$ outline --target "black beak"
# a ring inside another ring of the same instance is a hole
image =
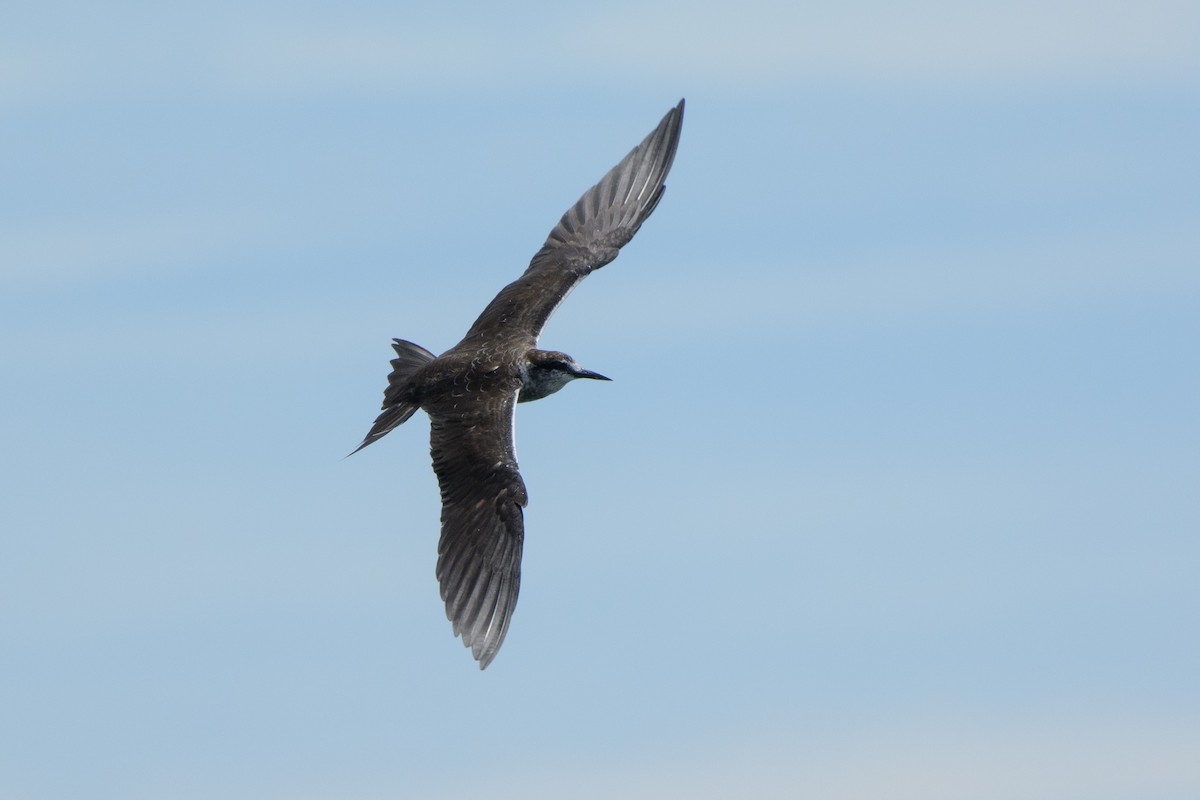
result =
[[[607,381],[611,381],[612,379],[593,371],[582,369],[576,374],[576,378],[584,378]]]

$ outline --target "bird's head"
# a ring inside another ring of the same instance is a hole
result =
[[[573,380],[583,378],[608,381],[612,379],[598,373],[583,368],[570,356],[561,352],[553,351],[531,350],[527,356],[527,365],[522,375],[522,385],[518,401],[525,402],[540,399],[554,393]]]

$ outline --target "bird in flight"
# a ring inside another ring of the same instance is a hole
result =
[[[564,214],[522,275],[499,292],[457,345],[439,356],[412,342],[393,339],[395,353],[380,415],[354,453],[381,438],[422,408],[431,419],[431,458],[440,487],[442,507],[436,576],[454,634],[460,636],[483,670],[493,661],[505,637],[518,597],[527,495],[514,453],[514,416],[517,403],[544,398],[576,379],[610,380],[582,367],[566,353],[536,348],[541,330],[554,309],[585,276],[613,261],[661,201],[680,135],[685,102],[681,101],[665,115],[653,131]]]

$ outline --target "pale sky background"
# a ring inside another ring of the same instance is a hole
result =
[[[1200,790],[1200,3],[1188,2],[638,3],[8,3],[0,27],[0,790],[2,800],[745,798],[839,800],[1195,800]],[[575,385],[518,413],[518,452],[530,493],[522,597],[503,651],[483,674],[449,631],[433,577],[439,512],[424,415],[347,461],[378,410],[393,335],[442,351],[455,343],[495,291],[520,273],[560,214],[686,96],[682,143],[663,203],[619,259],[578,288],[541,340],[616,380]]]

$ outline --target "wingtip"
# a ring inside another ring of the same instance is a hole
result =
[[[492,652],[493,653],[486,653],[481,656],[477,657],[478,665],[480,671],[484,671],[494,660],[496,653]]]
[[[668,112],[667,117],[676,116],[676,126],[681,125],[685,110],[685,98],[681,98],[677,104]]]

